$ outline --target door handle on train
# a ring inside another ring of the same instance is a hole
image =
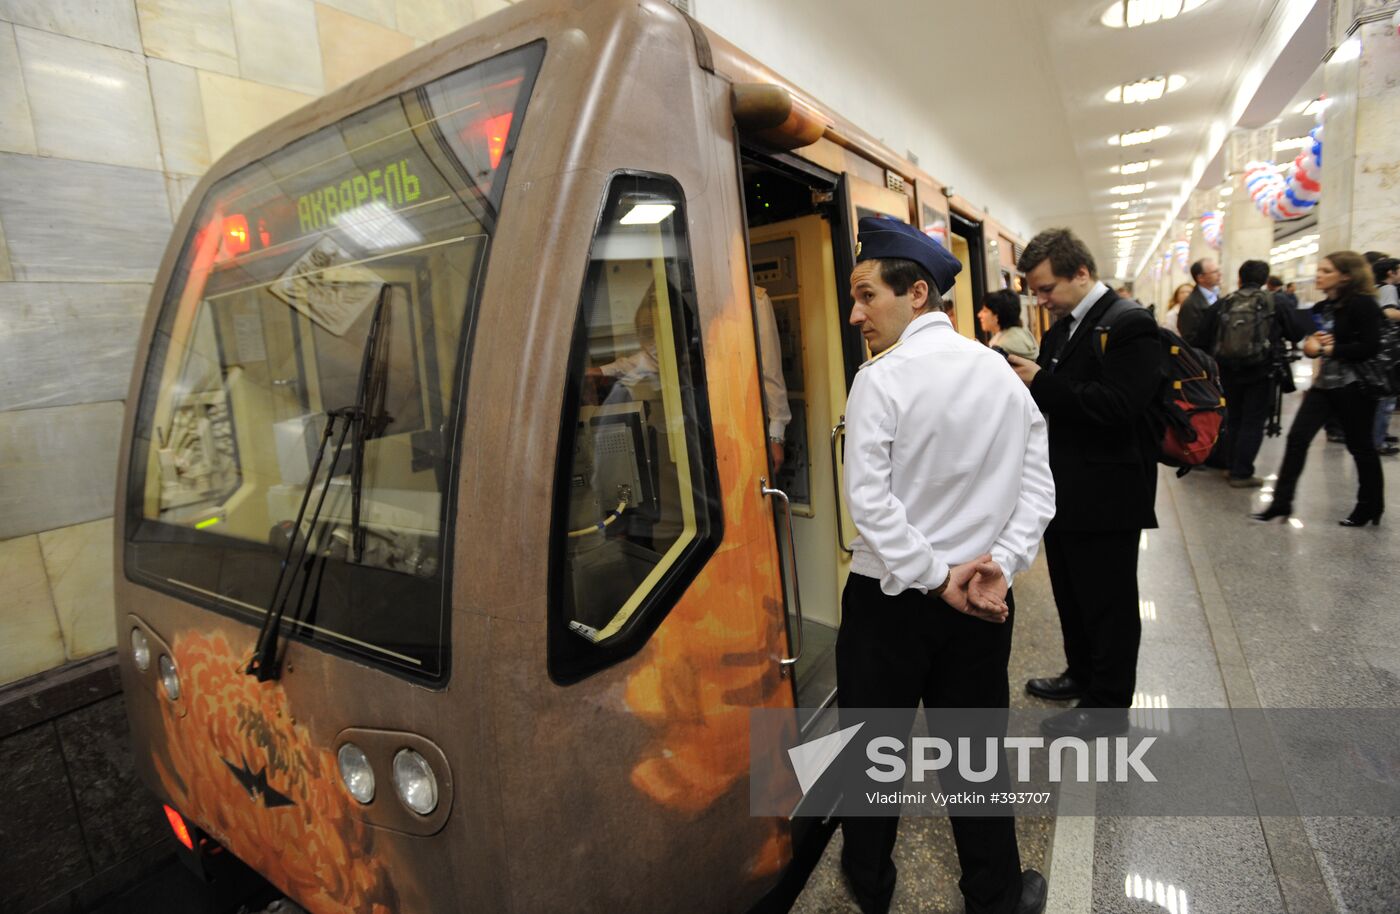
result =
[[[796,650],[792,658],[784,657],[779,661],[784,672],[801,658],[803,648],[803,616],[797,568],[797,562],[793,535],[791,507],[789,498],[783,490],[769,487],[767,477],[759,477],[762,496],[770,496],[780,499],[783,505],[789,555],[789,562],[796,615],[796,633],[795,638]]]
[[[845,543],[841,509],[841,494],[839,480],[841,463],[837,446],[838,438],[844,437],[845,423],[843,414],[839,420],[837,425],[833,427],[830,438],[832,465],[832,478],[836,525],[836,536],[839,548],[848,555],[852,555],[854,550]]]

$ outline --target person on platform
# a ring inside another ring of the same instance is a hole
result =
[[[1179,321],[1181,307],[1194,288],[1192,284],[1184,283],[1176,287],[1166,313],[1162,316],[1161,325],[1174,333],[1180,334]]]
[[[1160,431],[1147,410],[1160,388],[1162,353],[1158,328],[1150,313],[1133,303],[1118,308],[1110,323],[1104,320],[1120,298],[1098,279],[1094,258],[1085,244],[1066,228],[1042,231],[1027,246],[1018,264],[1039,304],[1058,320],[1043,337],[1039,362],[1010,357],[1010,362],[1049,422],[1049,461],[1055,479],[1056,513],[1045,535],[1045,551],[1068,664],[1060,675],[1027,681],[1026,691],[1050,700],[1080,699],[1076,707],[1042,724],[1048,735],[1088,738],[1125,730],[1134,689],[1140,635],[1137,571],[1141,530],[1158,526],[1154,511]],[[1115,709],[1107,713],[1091,713],[1091,709]]]
[[[962,267],[956,258],[920,231],[892,219],[862,217],[851,281],[851,324],[858,326],[873,355],[857,372],[847,403],[845,486],[850,515],[857,531],[836,646],[838,692],[843,709],[981,708],[1006,709],[1009,702],[1007,672],[1014,615],[1013,579],[1030,566],[1055,508],[1045,420],[1001,355],[958,334],[937,303]],[[958,815],[950,819],[962,874],[959,884],[968,914],[1030,914],[1044,910],[1047,883],[1038,872],[1022,871],[1013,818]],[[842,867],[865,914],[888,911],[897,876],[892,857],[899,817],[843,817]]]
[[[1179,334],[1189,345],[1209,352],[1214,339],[1215,323],[1215,306],[1219,296],[1219,288],[1222,273],[1218,264],[1214,259],[1206,258],[1192,263],[1189,269],[1195,286],[1181,308],[1178,324]]]
[[[1326,296],[1318,311],[1319,331],[1305,338],[1302,350],[1307,357],[1321,359],[1321,367],[1305,395],[1289,430],[1284,457],[1269,507],[1252,515],[1257,520],[1287,519],[1291,514],[1297,483],[1305,464],[1308,446],[1330,416],[1339,419],[1348,449],[1355,461],[1358,481],[1357,502],[1350,515],[1339,522],[1342,526],[1356,527],[1379,523],[1384,509],[1383,472],[1372,438],[1377,399],[1362,388],[1356,366],[1376,355],[1380,345],[1381,310],[1374,297],[1373,271],[1363,256],[1353,251],[1338,251],[1323,257],[1317,265],[1316,288]]]
[[[1021,298],[1009,288],[988,293],[984,298],[977,315],[981,329],[990,336],[988,346],[1030,359],[1035,359],[1040,349],[1031,333],[1021,323]]]

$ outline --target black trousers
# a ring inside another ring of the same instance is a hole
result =
[[[836,646],[838,698],[843,708],[916,708],[921,701],[926,708],[1008,708],[1009,698],[1007,675],[1014,615],[1014,598],[1006,597],[1011,610],[1005,623],[989,623],[956,611],[936,597],[910,590],[893,597],[885,595],[875,579],[851,573],[842,596],[843,615]],[[1021,892],[1021,868],[1013,817],[953,816],[951,823],[962,875],[959,883],[968,914],[1005,914],[1014,910]],[[847,817],[842,822],[844,841],[842,862],[864,914],[881,914],[889,909],[897,874],[891,856],[898,830],[899,816],[887,817]]]
[[[1254,462],[1264,438],[1264,430],[1268,419],[1270,383],[1267,376],[1260,376],[1257,371],[1245,373],[1230,372],[1221,369],[1222,384],[1227,403],[1227,426],[1226,437],[1228,452],[1227,465],[1232,478],[1251,478],[1256,470]]]
[[[1305,465],[1307,451],[1313,439],[1329,418],[1337,420],[1342,427],[1347,447],[1355,462],[1359,482],[1357,500],[1357,508],[1381,510],[1384,503],[1382,466],[1372,438],[1377,399],[1363,394],[1357,384],[1341,388],[1326,389],[1312,388],[1306,392],[1288,433],[1285,454],[1275,489],[1274,504],[1291,509],[1298,480]]]
[[[1081,532],[1046,532],[1044,543],[1051,584],[1061,624],[1068,676],[1086,685],[1086,694],[1079,703],[1083,707],[1128,708],[1132,703],[1141,630],[1138,597],[1137,570],[1141,530]]]

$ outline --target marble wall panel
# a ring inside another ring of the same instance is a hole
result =
[[[195,69],[155,58],[148,58],[147,65],[165,171],[183,174],[202,174],[211,165],[203,104]]]
[[[37,151],[28,101],[23,79],[14,28],[9,22],[0,22],[0,151],[11,151],[33,154]]]
[[[477,18],[482,18],[512,5],[512,0],[472,0]]]
[[[162,167],[145,65],[140,55],[37,30],[16,27],[16,36],[39,154],[157,170]]]
[[[207,115],[206,124],[211,158],[216,160],[240,141],[259,129],[312,100],[313,96],[201,70],[198,74],[201,95]]]
[[[5,282],[12,281],[14,278],[8,253],[8,248],[5,239],[3,224],[0,224],[0,282]]]
[[[166,189],[169,199],[172,223],[177,223],[184,205],[200,180],[197,176],[174,174],[166,173],[165,178]]]
[[[67,660],[74,660],[107,650],[116,645],[114,589],[113,520],[109,518],[43,532],[38,537],[52,597],[62,634]]]
[[[0,541],[0,580],[4,580],[4,589],[0,599],[0,630],[5,633],[0,639],[0,684],[24,678],[63,663],[64,655],[61,630],[51,597],[38,538],[30,535]]]
[[[149,284],[45,283],[11,282],[0,285],[0,318],[6,331],[0,334],[0,410],[24,409],[124,399],[128,389],[137,337],[150,293]]]
[[[320,5],[327,6],[392,29],[397,28],[395,0],[320,0]],[[318,9],[318,19],[321,14]]]
[[[135,0],[146,54],[195,67],[232,75],[238,75],[238,52],[233,25],[230,0]]]
[[[0,537],[16,537],[112,516],[115,497],[115,481],[123,408],[119,401],[0,413]],[[47,582],[43,594],[48,598]]]
[[[316,17],[312,0],[237,0],[232,6],[241,75],[247,79],[315,95],[323,93],[320,50],[317,41]]]
[[[1400,55],[1397,51],[1397,46],[1400,42],[1387,21],[1367,23],[1359,32],[1362,43],[1362,54],[1358,64],[1358,95],[1364,99],[1400,89]]]
[[[84,40],[137,52],[142,50],[140,33],[134,4],[129,0],[0,0],[0,18],[23,25]]]
[[[472,0],[397,0],[396,11],[398,30],[419,39],[431,40],[456,30],[474,21],[477,17]]]
[[[151,282],[171,230],[168,201],[160,172],[47,158],[0,153],[0,221],[5,225],[12,270],[17,280],[46,281],[94,281]]]
[[[406,53],[413,48],[413,38],[330,7],[318,4],[316,15],[323,67],[325,89],[330,90]]]
[[[1352,205],[1357,208],[1383,205],[1393,207],[1400,198],[1400,120],[1400,87],[1392,92],[1358,99],[1354,196]]]

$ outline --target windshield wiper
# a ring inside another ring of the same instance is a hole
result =
[[[322,574],[316,575],[316,587],[311,593],[312,604],[318,599],[324,570],[325,550],[323,541],[313,553],[310,545],[316,536],[318,523],[350,429],[354,425],[355,435],[351,455],[351,560],[357,563],[363,559],[364,531],[361,520],[365,442],[379,435],[392,419],[383,414],[387,388],[388,322],[386,305],[390,287],[385,283],[378,296],[363,352],[356,400],[354,405],[326,412],[327,423],[321,438],[280,568],[268,612],[261,627],[254,654],[245,671],[263,681],[278,678],[281,671],[276,656],[281,626],[299,569],[302,575],[302,584],[295,605],[298,609],[305,605],[317,557],[323,561]],[[293,563],[292,559],[321,463],[338,419],[342,421],[339,438],[299,553]]]
[[[255,650],[245,672],[256,676],[261,683],[280,676],[276,656],[278,635],[298,569],[304,572],[303,586],[298,598],[298,606],[304,598],[310,578],[310,564],[315,562],[315,554],[307,562],[311,544],[350,426],[355,422],[354,407],[328,412],[326,425],[319,443],[296,518],[293,523],[268,610],[260,630]],[[302,524],[328,443],[333,434],[337,419],[343,419],[339,438],[304,539],[301,534]],[[294,563],[291,557],[300,538],[301,549]],[[283,582],[288,586],[283,594]],[[288,578],[288,568],[293,571]]]

